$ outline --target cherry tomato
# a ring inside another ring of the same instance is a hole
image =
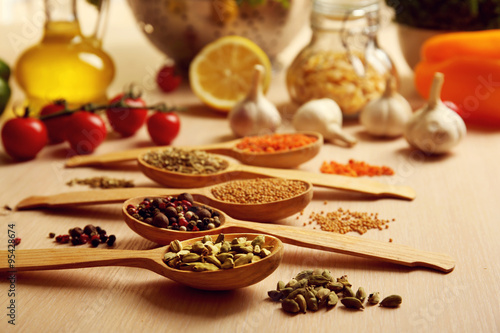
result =
[[[150,116],[147,122],[147,128],[151,138],[153,142],[157,145],[169,145],[177,136],[179,132],[180,128],[180,120],[177,114],[172,112],[157,112]]]
[[[105,124],[101,117],[95,114],[85,111],[79,111],[72,114],[68,119],[66,137],[70,144],[73,151],[77,154],[88,154],[93,152],[104,140],[107,133]]]
[[[49,142],[55,144],[60,143],[65,141],[65,132],[69,116],[70,115],[60,116],[46,119],[42,120],[46,127],[48,132]],[[43,107],[40,113],[43,116],[63,111],[66,107],[65,101],[56,101]]]
[[[176,74],[174,66],[165,65],[159,70],[157,74],[156,81],[160,89],[164,92],[170,92],[176,90],[182,81],[182,77]]]
[[[107,109],[106,114],[112,128],[123,136],[125,137],[134,135],[143,125],[146,121],[148,110],[140,108],[146,106],[146,103],[139,97],[135,98],[129,97],[124,94],[119,94],[110,101],[111,104],[116,103],[123,99],[123,102],[127,105],[133,107],[140,107],[136,109],[116,107]]]
[[[36,118],[25,117],[21,118],[14,118],[7,121],[4,125],[1,132],[2,141],[6,152],[12,157],[19,160],[26,160],[33,159],[48,142],[48,135],[46,127],[43,122]]]

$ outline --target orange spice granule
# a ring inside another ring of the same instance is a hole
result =
[[[338,208],[337,211],[328,212],[326,214],[322,211],[319,213],[312,212],[309,217],[309,224],[315,223],[320,226],[321,230],[343,234],[354,231],[363,234],[370,229],[375,229],[382,230],[383,227],[388,228],[388,223],[392,220],[385,219],[381,219],[378,217],[378,213],[374,214],[370,214],[365,212],[359,212],[347,210],[343,210],[342,208]]]
[[[370,165],[365,162],[361,161],[357,161],[350,159],[347,164],[341,164],[334,161],[329,161],[331,162],[324,161],[320,169],[322,173],[342,175],[354,177],[365,176],[371,176],[394,175],[393,169],[387,166],[376,166]]]
[[[248,152],[264,153],[268,153],[291,150],[292,149],[297,148],[311,144],[317,141],[316,137],[298,133],[291,134],[277,134],[258,136],[247,137],[243,138],[241,142],[236,145],[237,148]]]

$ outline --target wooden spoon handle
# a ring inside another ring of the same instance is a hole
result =
[[[155,260],[161,259],[161,253],[157,250],[146,251],[128,250],[102,249],[90,249],[65,248],[63,249],[45,249],[17,250],[14,252],[15,256],[10,264],[7,260],[0,260],[0,272],[28,271],[41,270],[69,269],[76,268],[107,266],[120,266],[146,268],[155,271],[159,265]],[[0,251],[0,258],[8,258],[9,251]]]
[[[176,190],[161,188],[138,187],[136,188],[126,188],[69,192],[45,196],[31,196],[22,200],[17,204],[16,209],[20,210],[25,209],[30,209],[40,207],[48,207],[90,204],[101,204],[122,202],[130,198],[139,196],[168,195],[177,194],[181,192],[177,188]],[[183,189],[182,192],[193,192],[197,189]]]
[[[324,187],[344,190],[369,194],[382,197],[392,197],[413,200],[416,196],[415,190],[408,186],[396,185],[391,185],[368,179],[329,174],[323,174],[297,170],[268,168],[243,165],[238,165],[237,169],[246,172],[263,175],[271,177],[278,177],[301,180],[310,182],[314,185]]]
[[[383,242],[360,237],[349,236],[345,235],[322,231],[308,230],[304,228],[300,228],[280,225],[256,224],[235,220],[231,220],[228,225],[233,226],[230,232],[258,232],[272,235],[279,238],[283,242],[294,245],[309,248],[335,252],[361,257],[380,260],[412,267],[418,266],[431,268],[445,272],[449,272],[453,270],[455,266],[455,260],[449,256],[450,255],[419,250],[403,245]]]
[[[117,163],[135,160],[142,154],[155,149],[168,148],[172,146],[158,146],[156,147],[150,147],[140,148],[98,155],[80,155],[72,157],[66,161],[66,167],[95,166]],[[232,149],[241,139],[226,142],[195,146],[183,147],[181,149],[195,149],[235,157],[239,155]]]

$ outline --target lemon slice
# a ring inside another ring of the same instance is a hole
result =
[[[264,72],[262,76],[262,87],[264,92],[266,92],[271,79],[271,64],[269,58],[259,46],[247,38],[236,36],[222,37],[207,45],[198,53],[191,63],[189,71],[189,76],[191,89],[205,104],[217,110],[228,112],[235,104],[246,96],[251,86],[254,73],[254,67],[257,63],[264,67]]]

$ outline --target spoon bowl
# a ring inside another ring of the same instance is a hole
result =
[[[109,266],[115,266],[136,267],[150,270],[177,282],[197,289],[208,290],[229,290],[247,287],[264,279],[277,269],[282,259],[284,248],[280,240],[271,236],[265,236],[266,245],[272,246],[271,254],[256,262],[224,270],[201,272],[184,271],[170,267],[163,262],[163,256],[168,251],[169,245],[151,250],[115,250],[82,248],[48,249],[16,250],[16,272],[24,271],[47,270]],[[239,237],[255,238],[259,234],[226,234],[224,239],[229,240]],[[13,270],[6,261],[1,261],[0,266],[0,272],[7,272]],[[202,237],[198,237],[180,242],[185,246],[202,239]],[[0,256],[6,257],[8,251],[0,251]]]
[[[281,151],[265,153],[258,153],[245,151],[237,148],[237,145],[244,139],[238,139],[220,143],[187,147],[180,147],[184,149],[190,149],[201,150],[234,158],[245,164],[264,167],[277,168],[293,168],[310,160],[318,154],[323,144],[323,137],[320,133],[314,132],[298,132],[300,133],[318,139],[310,144],[285,151]],[[140,155],[145,153],[153,149],[163,149],[171,146],[164,147],[148,147],[116,152],[100,155],[81,155],[75,156],[67,160],[66,167],[95,166],[99,166],[134,160]]]

